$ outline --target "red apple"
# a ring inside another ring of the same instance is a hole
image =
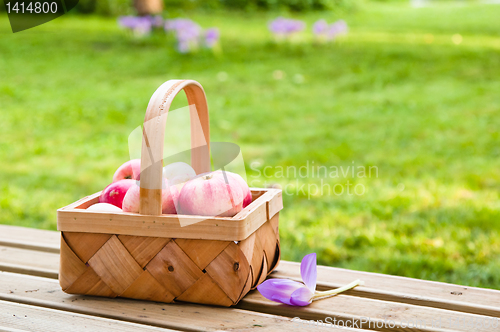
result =
[[[170,186],[169,189],[162,189],[162,214],[176,214],[176,208],[177,202],[179,195],[179,189],[175,186]],[[139,213],[140,207],[140,187],[135,183],[128,191],[125,196],[123,200],[123,206],[122,208],[124,212],[128,212]]]
[[[237,181],[241,188],[244,196],[243,201],[243,208],[244,208],[249,205],[252,201],[252,194],[250,189],[243,177],[236,173],[225,171],[228,175],[229,174]],[[219,172],[223,172],[221,171],[216,171]]]
[[[186,183],[181,190],[179,197],[179,213],[193,215],[212,216],[231,217],[242,210],[243,198],[243,194],[240,186],[236,180],[227,172],[224,177],[223,172],[212,172],[199,175]]]
[[[141,166],[141,160],[139,159],[134,159],[129,161],[128,161],[123,164],[118,168],[114,174],[113,178],[113,182],[116,182],[120,180],[127,179],[139,180],[140,178]]]
[[[109,185],[103,190],[99,199],[99,203],[107,203],[112,204],[122,209],[122,203],[125,195],[132,185],[133,186],[137,181],[129,179],[124,180],[120,180]]]

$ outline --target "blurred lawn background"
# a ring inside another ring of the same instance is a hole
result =
[[[298,261],[307,253],[318,252],[319,264],[500,289],[500,133],[500,6],[470,2],[435,3],[422,8],[413,8],[408,2],[362,3],[354,10],[296,12],[200,10],[175,12],[204,26],[220,28],[223,54],[220,58],[205,50],[195,54],[177,54],[170,39],[158,36],[140,40],[132,38],[117,26],[116,17],[69,14],[32,30],[12,34],[5,14],[0,17],[0,223],[56,230],[56,209],[105,188],[117,167],[128,159],[127,137],[142,122],[147,102],[158,85],[171,78],[197,79],[206,89],[210,108],[212,141],[232,141],[242,146],[249,182],[307,185],[321,179],[273,178],[256,177],[267,166],[305,166],[307,162],[327,166],[377,166],[379,177],[322,179],[330,184],[363,183],[367,192],[363,195],[314,195],[308,192],[284,196],[285,207],[280,219],[282,259]],[[294,43],[274,45],[267,28],[268,22],[279,15],[301,19],[308,23],[307,32]],[[308,38],[312,23],[321,18],[330,22],[343,18],[351,28],[347,36],[334,44],[314,45]]]

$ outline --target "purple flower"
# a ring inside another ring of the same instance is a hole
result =
[[[167,20],[164,25],[165,31],[169,32],[173,32],[177,40],[179,52],[184,53],[188,53],[189,51],[197,49],[200,42],[200,38],[202,30],[200,26],[194,22],[188,19],[178,18],[180,19]]]
[[[346,23],[344,20],[340,20],[336,22],[335,22],[329,26],[328,33],[328,39],[332,40],[336,38],[339,34],[344,34],[348,32],[348,28]]]
[[[313,253],[305,256],[302,260],[300,268],[301,276],[304,283],[299,282],[287,279],[271,279],[264,281],[261,285],[257,286],[258,291],[266,298],[273,301],[295,306],[306,306],[314,300],[329,297],[363,284],[359,279],[345,286],[328,291],[320,292],[316,290],[317,273],[316,254]]]
[[[322,19],[315,22],[312,28],[315,35],[321,35],[325,34],[328,30],[329,26],[326,20]]]
[[[316,267],[316,254],[312,253],[304,257],[301,263],[301,276],[304,284],[292,280],[284,279],[269,279],[257,287],[260,293],[266,298],[270,300],[296,306],[305,306],[312,302],[312,299],[316,290],[316,280],[317,276]]]
[[[274,34],[278,36],[289,36],[294,33],[300,32],[305,29],[305,24],[303,21],[290,19],[286,19],[282,17],[279,17],[269,23],[269,30]]]
[[[150,18],[151,25],[157,28],[162,27],[164,23],[163,24],[163,19],[160,15],[156,15],[156,16]]]
[[[336,39],[338,35],[348,33],[348,28],[346,22],[343,20],[339,20],[329,25],[323,18],[314,23],[313,28],[313,32],[317,39],[324,41],[325,40],[332,40]]]
[[[218,41],[220,36],[219,30],[216,28],[210,28],[205,31],[205,43],[208,48],[212,48]]]
[[[137,20],[137,18],[133,16],[122,16],[118,18],[118,24],[123,27],[132,29],[135,27]]]
[[[150,33],[152,29],[152,21],[151,17],[147,16],[142,17],[138,16],[123,16],[118,18],[119,25],[125,28],[129,29],[133,31],[135,35],[140,36],[146,35]]]

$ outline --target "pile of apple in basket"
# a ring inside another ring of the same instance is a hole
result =
[[[176,162],[163,167],[162,214],[176,214],[209,216],[232,217],[252,202],[252,196],[249,186],[239,174],[226,171],[218,171],[196,175],[194,169],[189,165],[183,162]],[[126,212],[139,213],[140,201],[140,177],[141,163],[140,159],[134,159],[125,163],[117,169],[113,177],[113,182],[103,190],[98,203],[90,206],[88,210],[93,211]]]

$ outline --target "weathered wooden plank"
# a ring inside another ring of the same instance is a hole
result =
[[[371,300],[371,299],[353,297],[349,296],[340,296],[330,299],[319,301],[306,308],[292,309],[287,306],[278,305],[262,298],[258,293],[254,292],[246,297],[240,302],[239,307],[243,309],[260,312],[283,316],[296,317],[304,319],[324,320],[328,317],[335,318],[345,322],[365,317],[369,317],[375,322],[381,323],[386,317],[393,317],[401,320],[410,319],[410,317],[428,322],[427,325],[432,325],[432,319],[439,316],[445,321],[461,319],[467,321],[474,319],[475,316],[462,313],[445,310],[415,306],[401,303]],[[430,326],[426,326],[418,331],[440,331]],[[395,331],[403,329],[392,329],[389,327],[385,327],[380,331]],[[57,261],[57,254],[51,254],[53,263]],[[462,331],[469,329],[461,329],[460,326],[451,330]],[[322,308],[341,308],[338,310],[326,310]],[[394,315],[395,311],[397,313],[405,313],[405,315]],[[334,300],[337,303],[329,303]],[[318,306],[321,304],[325,306]]]
[[[365,282],[365,286],[356,288],[344,294],[375,299],[426,306],[491,316],[500,317],[500,295],[499,291],[422,280],[328,267],[318,266],[318,289],[329,289],[339,287],[359,278]],[[0,270],[53,278],[57,278],[59,259],[58,255],[24,249],[15,249],[7,247],[0,247]],[[300,280],[300,263],[282,261],[271,277],[286,278]],[[32,237],[37,231],[28,229]],[[19,231],[23,231],[25,228],[18,227]],[[47,234],[42,230],[40,234]],[[4,233],[0,233],[1,240]],[[57,235],[57,232],[50,232]],[[59,241],[59,234],[56,240]]]
[[[59,258],[59,254],[55,253],[27,249],[23,249],[16,247],[12,247],[0,246],[0,271],[6,271],[32,275],[42,276],[52,278],[57,278],[58,274]]]
[[[353,322],[357,322],[356,326],[360,328],[367,328],[379,331],[388,331],[392,332],[401,331],[435,332],[462,331],[488,332],[500,330],[500,322],[498,318],[464,313],[460,312],[400,303],[376,300],[345,295],[341,295],[317,301],[305,307],[296,308],[272,302],[264,298],[256,291],[252,291],[238,303],[238,308],[282,316],[299,317],[303,320],[310,320],[327,322],[335,320],[344,322],[348,326],[353,326]],[[491,327],[496,325],[496,329]]]
[[[303,325],[293,321],[289,318],[233,308],[224,308],[183,303],[179,304],[166,304],[144,301],[121,299],[113,299],[85,296],[76,296],[63,293],[57,281],[52,279],[17,274],[5,272],[0,272],[0,300],[13,302],[83,314],[173,329],[192,331],[205,331],[228,330],[249,331],[255,329],[269,331],[304,331]],[[317,331],[332,331],[326,327],[319,327]]]
[[[32,249],[40,251],[54,252],[55,253],[59,252],[59,239],[60,233],[58,232],[20,227],[14,226],[0,225],[0,245],[12,247]]]
[[[49,332],[65,332],[69,331],[76,332],[93,332],[97,331],[101,332],[120,332],[173,331],[175,330],[161,328],[98,317],[79,314],[63,311],[15,303],[4,301],[0,301],[0,331],[26,331]]]
[[[318,266],[318,289],[326,289],[335,288],[357,279],[365,280],[365,286],[356,288],[344,294],[368,298],[444,309],[500,317],[500,292],[498,291],[415,279],[335,268]],[[41,253],[26,250],[21,259],[16,259],[17,268],[25,266],[26,270],[20,272],[28,274],[48,276],[55,278],[57,273],[58,255],[49,255],[37,256]],[[299,263],[287,262],[282,261],[271,277],[287,278],[300,280]],[[0,270],[5,268],[4,255],[0,255]],[[12,268],[13,264],[12,258],[10,258],[10,271],[20,271]],[[33,234],[39,231],[28,229]],[[36,270],[32,265],[39,264]],[[3,237],[3,233],[0,233],[0,241]],[[25,228],[18,228],[20,232]]]
[[[336,288],[349,283],[357,279],[363,280],[366,284],[343,294],[389,301],[419,305],[464,312],[500,317],[500,291],[473,287],[461,286],[452,284],[407,278],[403,277],[387,275],[336,268],[322,266],[318,266],[318,289],[320,290]],[[282,261],[270,277],[275,278],[284,278],[300,280],[300,263]]]

